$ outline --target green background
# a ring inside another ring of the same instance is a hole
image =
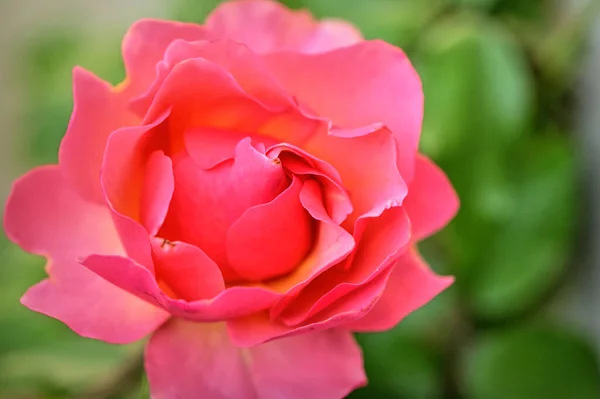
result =
[[[420,73],[424,84],[426,107],[421,149],[445,169],[461,197],[461,211],[445,230],[420,245],[425,257],[439,273],[456,275],[455,285],[388,333],[360,335],[370,385],[352,394],[350,398],[471,399],[600,399],[600,375],[598,358],[586,332],[566,320],[561,309],[571,284],[582,271],[579,265],[584,230],[582,168],[574,140],[574,87],[589,26],[597,7],[591,5],[567,17],[548,0],[291,0],[283,2],[294,8],[309,8],[317,17],[340,17],[355,23],[368,38],[381,38],[405,49]],[[113,346],[78,337],[57,321],[32,313],[19,304],[19,298],[30,285],[44,278],[43,261],[23,253],[2,236],[0,282],[0,398],[69,398],[84,394],[89,398],[142,398],[148,396],[137,358],[142,344]],[[56,162],[58,147],[72,108],[70,73],[76,63],[117,84],[123,77],[120,49],[121,30],[107,31],[91,46],[77,29],[52,27],[31,38],[18,57],[19,78],[27,106],[19,117],[25,130],[19,133],[21,163],[30,166]],[[200,22],[218,1],[178,0],[171,2],[164,18]]]

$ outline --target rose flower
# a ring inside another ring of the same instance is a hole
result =
[[[449,286],[453,278],[435,275],[419,256],[415,243],[443,227],[457,211],[458,199],[443,172],[417,150],[423,114],[423,94],[419,78],[403,51],[382,41],[366,41],[352,25],[334,20],[315,21],[309,13],[292,11],[270,0],[250,0],[222,4],[201,25],[142,19],[131,27],[122,42],[126,79],[115,88],[82,68],[74,69],[74,110],[59,152],[59,164],[39,167],[17,180],[7,204],[4,222],[8,237],[26,251],[46,257],[48,278],[26,291],[21,303],[33,310],[61,320],[80,335],[112,343],[129,343],[150,335],[144,356],[152,398],[338,399],[366,383],[360,350],[352,333],[387,330]]]

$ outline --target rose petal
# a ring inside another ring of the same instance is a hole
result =
[[[227,233],[226,242],[227,259],[234,272],[246,281],[263,281],[283,275],[291,271],[304,259],[312,244],[312,219],[300,202],[299,195],[303,185],[299,178],[294,177],[291,185],[271,202],[249,208],[230,228]]]
[[[50,278],[30,288],[21,300],[23,304],[33,310],[61,320],[80,335],[115,343],[125,343],[138,340],[156,328],[168,317],[167,313],[112,285],[77,263],[77,259],[94,253],[121,254],[123,250],[109,211],[105,206],[83,200],[66,182],[57,166],[47,166],[33,170],[17,181],[7,202],[4,222],[7,236],[27,251],[51,257],[49,270]]]
[[[142,225],[146,228],[151,236],[155,236],[163,223],[167,213],[174,189],[174,181],[172,163],[170,158],[166,156],[163,151],[156,151],[150,155],[146,167],[141,195],[140,216]]]
[[[101,184],[114,221],[127,254],[150,270],[153,270],[149,237],[150,232],[140,224],[142,220],[142,204],[148,204],[143,199],[144,182],[149,156],[163,145],[162,140],[165,134],[163,123],[169,114],[165,113],[151,124],[133,127],[125,127],[114,132],[110,137],[107,144],[101,171]],[[164,212],[165,203],[168,198],[170,189],[169,171],[166,171],[165,184],[162,188],[161,212]],[[158,215],[158,220],[163,217]]]
[[[311,251],[300,265],[292,272],[281,278],[270,281],[264,285],[277,292],[285,294],[270,311],[271,317],[275,318],[290,302],[295,300],[298,294],[316,278],[346,258],[353,251],[355,243],[351,235],[343,228],[332,222],[325,209],[322,202],[322,195],[319,185],[314,181],[306,180],[300,193],[300,201],[304,207],[318,223],[317,228],[316,240]]]
[[[84,198],[100,203],[105,202],[100,184],[100,170],[107,139],[111,132],[119,128],[137,124],[140,120],[127,109],[128,98],[120,91],[114,89],[108,84],[82,68],[75,68],[73,72],[73,87],[74,107],[67,131],[61,143],[59,153],[59,162],[63,173],[68,180]]]
[[[107,256],[93,255],[83,260],[82,264],[111,283],[155,305],[163,308],[175,316],[187,319],[201,321],[220,321],[252,314],[270,308],[282,295],[261,287],[234,286],[223,291],[213,298],[193,301],[188,301],[181,299],[174,299],[168,295],[159,287],[153,274],[148,269],[131,259],[118,256]]]
[[[340,329],[308,333],[266,343],[246,350],[251,360],[250,367],[259,398],[278,398],[295,399],[318,398],[344,398],[352,391],[366,384],[366,378],[363,367],[362,353],[352,334]]]
[[[168,75],[154,97],[151,105],[145,117],[145,123],[151,123],[170,109],[169,127],[172,133],[182,134],[187,130],[196,127],[205,127],[241,131],[256,131],[267,120],[273,116],[273,112],[264,107],[260,102],[246,94],[230,73],[218,64],[201,58],[196,58],[183,61],[177,64]]]
[[[368,225],[357,247],[351,268],[347,270],[340,268],[332,268],[315,279],[306,289],[302,291],[288,307],[280,314],[279,319],[289,326],[297,326],[314,316],[338,300],[342,300],[349,293],[361,287],[388,268],[393,267],[394,263],[401,255],[410,241],[410,224],[406,215],[402,208],[392,208],[377,218],[369,219]]]
[[[123,254],[123,248],[107,207],[82,199],[76,191],[65,181],[58,166],[44,166],[32,170],[15,182],[10,196],[7,201],[4,219],[4,226],[8,237],[26,251],[41,255],[57,256],[66,259],[97,253],[106,254]]]
[[[343,398],[353,390],[365,384],[366,378],[363,369],[361,351],[350,333],[339,330],[327,331],[280,340],[248,349],[240,349],[232,345],[222,325],[193,323],[180,320],[172,320],[156,333],[151,339],[146,350],[146,366],[153,398],[162,399],[201,397],[220,399],[238,398],[243,399],[263,399],[278,398],[295,399],[318,398]]]
[[[279,158],[282,162],[286,170],[296,175],[314,176],[323,189],[324,204],[327,211],[333,222],[340,225],[353,210],[353,207],[347,192],[343,186],[338,171],[329,164],[297,147],[286,143],[282,143],[270,147],[267,153],[270,158]]]
[[[290,52],[265,55],[264,59],[282,85],[303,104],[318,115],[330,119],[336,128],[357,128],[380,122],[392,131],[398,144],[398,168],[405,181],[411,181],[413,172],[414,156],[417,150],[423,114],[423,95],[420,79],[405,54],[397,48],[382,41],[368,41],[340,49],[315,55],[308,55]]]
[[[297,327],[289,327],[271,316],[267,310],[247,316],[232,319],[227,322],[228,332],[235,345],[242,347],[250,347],[276,339],[302,334],[308,332],[320,331],[348,325],[364,317],[375,305],[383,293],[392,268],[387,268],[375,278],[325,309],[305,324]]]
[[[148,19],[142,19],[131,26],[123,40],[122,51],[127,77],[124,86],[131,95],[138,95],[148,88],[156,76],[156,64],[163,59],[164,54],[169,44],[178,39],[193,41],[205,39],[207,35],[203,27],[196,24]]]
[[[405,201],[404,206],[408,214],[411,221],[413,234],[415,240],[420,240],[435,233],[447,224],[455,215],[458,210],[459,204],[459,200],[457,195],[448,179],[442,170],[437,167],[434,163],[423,155],[419,155],[416,160],[415,169],[415,175],[413,180],[409,186],[409,193]]]
[[[377,217],[386,209],[401,205],[408,191],[405,183],[396,166],[396,144],[390,131],[386,129],[381,129],[370,134],[358,137],[350,138],[316,135],[306,144],[305,149],[309,152],[333,165],[340,174],[342,182],[350,197],[354,211],[345,221],[344,226],[351,232],[354,228],[354,222],[363,217]]]
[[[152,153],[163,149],[163,136],[167,134],[166,128],[160,125],[170,116],[166,111],[162,116],[151,124],[132,127],[124,127],[113,132],[108,140],[104,154],[101,170],[101,183],[106,200],[116,212],[129,217],[140,222],[142,218],[141,206],[145,176],[148,172],[148,162]]]
[[[185,241],[197,246],[207,253],[222,268],[226,280],[238,278],[228,267],[226,252],[226,234],[233,223],[250,207],[270,202],[288,186],[288,179],[281,166],[256,150],[250,143],[250,139],[241,140],[236,149],[236,156],[233,163],[221,164],[211,170],[204,170],[196,166],[191,158],[184,154],[176,155],[174,159],[175,171],[175,190],[168,215],[160,235],[171,240]]]
[[[252,144],[255,148],[264,141],[270,142],[269,138],[248,133],[211,128],[197,128],[189,130],[184,134],[185,147],[189,155],[197,166],[206,170],[210,169],[225,161],[230,160],[235,158],[235,153],[238,143],[245,138],[251,137]]]
[[[157,238],[153,242],[153,252],[155,263],[155,271],[157,282],[162,282],[180,298],[189,301],[213,298],[225,289],[222,275],[216,263],[197,247],[181,242],[165,242]]]
[[[226,399],[256,399],[256,391],[245,359],[240,350],[230,343],[226,333],[221,324],[191,323],[183,320],[173,319],[154,334],[148,343],[145,353],[145,366],[150,386],[151,396],[155,399],[197,398]]]
[[[360,31],[353,25],[345,21],[333,19],[324,19],[320,21],[311,38],[299,51],[305,53],[318,53],[330,51],[338,48],[345,47],[355,44],[364,40]]]
[[[387,286],[382,296],[372,310],[361,319],[348,326],[351,330],[364,332],[369,331],[384,331],[394,327],[406,316],[427,303],[453,283],[454,278],[447,276],[439,276],[432,272],[414,248],[402,256],[393,270],[388,281]]]
[[[152,332],[171,316],[165,311],[142,300],[108,282],[74,261],[57,258],[52,260],[49,270],[49,278],[31,287],[21,299],[21,303],[32,310],[60,320],[81,336],[97,339],[110,343],[121,344],[137,341]]]
[[[334,21],[327,21],[322,24],[318,24],[307,11],[291,11],[275,1],[238,1],[221,4],[207,19],[205,26],[212,36],[219,38],[229,38],[247,45],[254,51],[260,53],[281,50],[288,50],[306,52],[316,52],[327,51],[362,40],[360,33],[348,24]]]
[[[145,94],[134,101],[131,106],[138,112],[145,112],[152,102],[156,94],[174,68],[181,62],[195,58],[200,58],[217,64],[233,76],[244,92],[258,100],[268,108],[272,110],[282,110],[294,105],[292,98],[281,88],[271,74],[269,70],[263,63],[261,58],[255,54],[245,45],[228,40],[191,42],[183,40],[176,40],[167,47],[163,60],[157,66],[157,77]]]
[[[249,136],[265,136],[275,140],[295,143],[304,141],[318,130],[326,130],[326,124],[323,120],[307,117],[294,106],[273,106],[245,92],[240,84],[230,72],[218,64],[203,58],[196,58],[183,61],[174,66],[158,90],[145,117],[145,123],[153,122],[166,112],[170,112],[169,123],[170,133],[177,139],[191,129],[208,127],[223,131],[245,132]],[[174,147],[179,151],[181,144],[175,139]],[[252,83],[260,88],[261,84]]]

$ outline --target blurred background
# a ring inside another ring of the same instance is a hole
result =
[[[319,17],[340,17],[355,23],[368,38],[380,38],[402,47],[410,56],[425,82],[426,108],[421,150],[437,161],[450,176],[463,203],[459,214],[448,228],[420,245],[425,256],[438,272],[457,276],[454,286],[388,333],[359,336],[371,385],[352,394],[350,398],[415,399],[600,399],[600,216],[600,133],[600,1],[514,0],[286,0],[288,7],[309,9]],[[58,146],[72,109],[71,70],[75,64],[89,69],[114,84],[124,77],[119,44],[129,23],[146,16],[200,22],[219,0],[0,0],[0,199],[4,202],[12,180],[32,166],[56,162]],[[143,343],[116,347],[78,337],[61,323],[26,310],[18,299],[29,286],[44,278],[43,261],[23,253],[0,236],[0,399],[38,398],[148,398],[147,389],[137,360]]]

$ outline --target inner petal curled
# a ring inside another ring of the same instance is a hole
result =
[[[280,164],[274,162],[251,145],[251,140],[247,138],[240,141],[236,147],[234,159],[225,161],[210,169],[206,170],[198,166],[186,151],[173,156],[173,164],[175,187],[169,211],[164,224],[159,232],[159,236],[174,241],[183,241],[199,247],[219,265],[226,280],[234,280],[239,278],[228,265],[225,245],[227,232],[233,223],[249,208],[270,202],[286,189],[291,182]]]
[[[312,247],[312,233],[314,221],[301,204],[299,197],[303,184],[299,177],[293,177],[292,185],[270,203],[256,206],[249,209],[235,222],[228,232],[226,244],[228,262],[237,275],[248,281],[263,281],[283,275],[291,271],[298,266]]]

